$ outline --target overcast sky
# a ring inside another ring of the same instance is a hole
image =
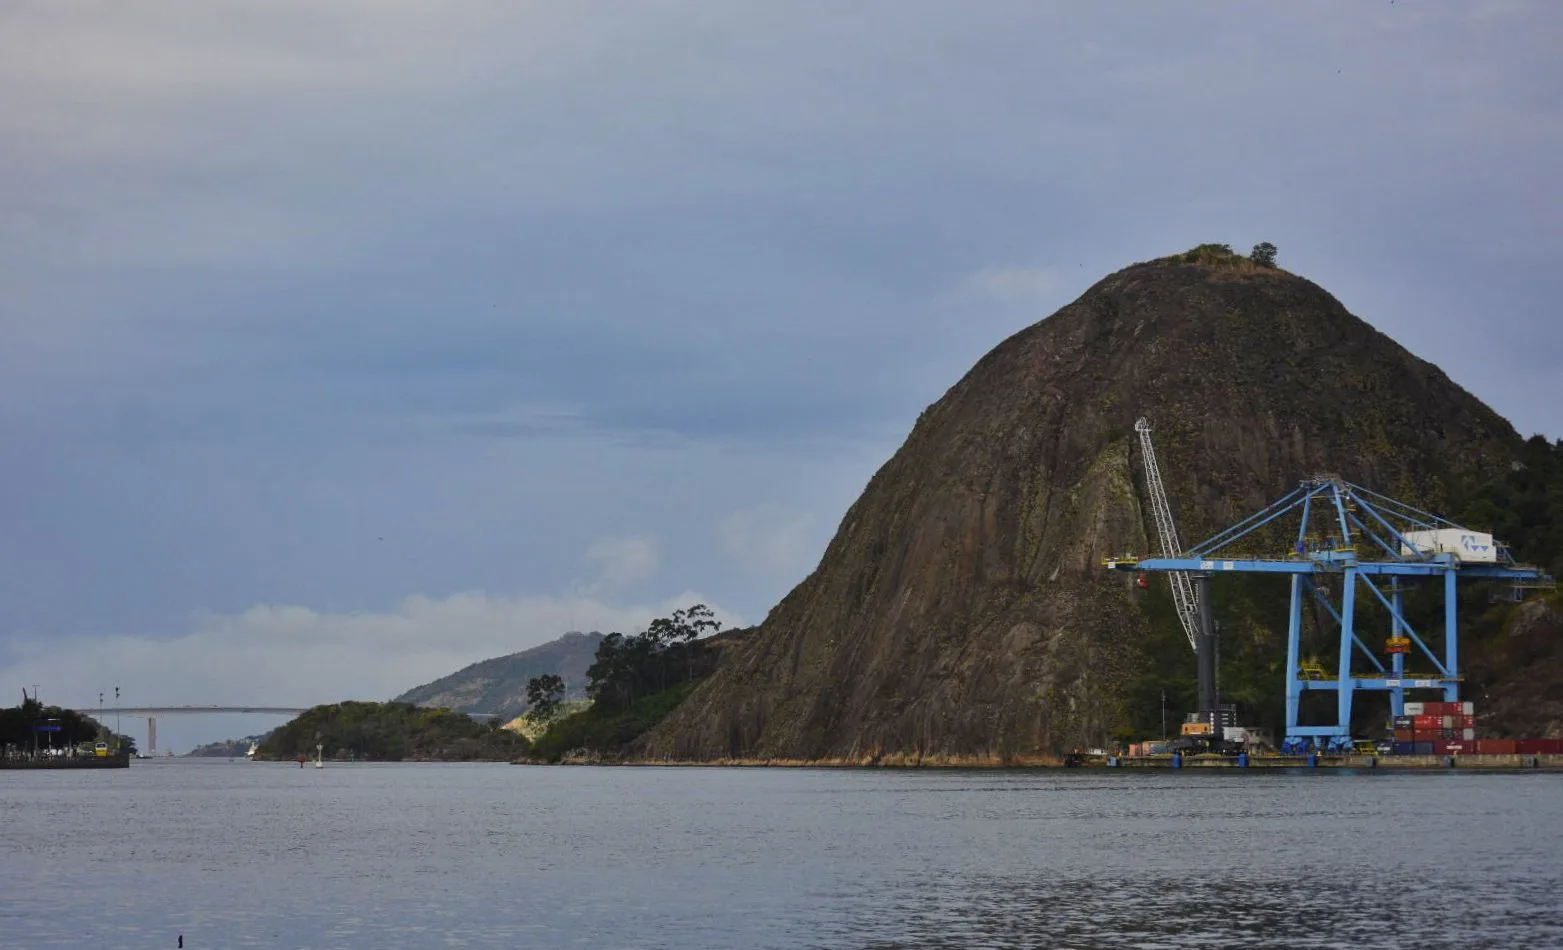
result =
[[[1530,432],[1562,437],[1563,259],[1563,2],[1140,3],[474,2],[9,2],[0,8],[0,552],[0,703],[37,683],[46,701],[88,706],[118,685],[127,703],[299,703],[387,697],[465,665],[580,629],[626,630],[698,598],[732,622],[753,623],[814,566],[841,515],[924,409],[1004,336],[1047,315],[1113,269],[1207,241],[1278,244],[1281,259]],[[275,720],[162,720],[164,747],[253,732]]]

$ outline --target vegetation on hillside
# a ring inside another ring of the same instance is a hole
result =
[[[720,627],[710,608],[697,604],[654,621],[639,635],[608,634],[599,644],[594,662],[588,669],[588,693],[593,701],[589,708],[548,720],[558,707],[558,685],[544,677],[534,678],[527,687],[538,722],[546,722],[546,728],[533,744],[532,757],[554,763],[568,756],[597,757],[617,755],[676,708],[714,667],[714,654],[704,637]]]
[[[1544,436],[1535,435],[1524,443],[1519,456],[1501,478],[1467,488],[1456,496],[1453,520],[1478,530],[1490,530],[1496,538],[1509,543],[1516,559],[1546,567],[1554,577],[1563,575],[1563,440],[1549,442]]]
[[[136,741],[128,736],[116,736],[89,716],[56,706],[46,706],[24,693],[22,704],[0,710],[0,751],[8,750],[14,753],[27,753],[35,749],[59,748],[103,741],[122,751],[134,754]]]
[[[518,734],[498,727],[499,719],[487,725],[452,710],[423,708],[399,703],[350,702],[316,706],[271,733],[261,742],[257,757],[268,759],[291,759],[301,756],[313,758],[318,744],[326,758],[377,761],[511,761],[528,753],[529,743]]]
[[[1278,248],[1270,242],[1262,242],[1253,246],[1251,253],[1246,257],[1234,251],[1228,243],[1207,243],[1201,244],[1177,256],[1179,260],[1215,269],[1243,271],[1254,271],[1277,268],[1276,260]]]

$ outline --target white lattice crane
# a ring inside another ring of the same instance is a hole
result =
[[[1147,419],[1139,418],[1134,427],[1139,437],[1146,477],[1147,488],[1163,558],[1179,558],[1183,553],[1162,480],[1151,437],[1151,427]],[[1199,623],[1198,614],[1198,602],[1191,576],[1185,571],[1168,572],[1176,612],[1192,649],[1197,649]]]

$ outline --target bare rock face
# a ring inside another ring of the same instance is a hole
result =
[[[1519,440],[1509,424],[1443,375],[1347,311],[1323,289],[1294,275],[1241,261],[1192,263],[1180,257],[1134,265],[1104,279],[1070,305],[1000,344],[918,419],[910,435],[848,511],[816,570],[790,593],[702,687],[642,742],[641,755],[684,759],[761,758],[921,761],[979,758],[1017,760],[1102,741],[1123,719],[1124,685],[1136,669],[1146,628],[1133,578],[1104,571],[1105,555],[1148,552],[1133,422],[1148,416],[1185,542],[1200,539],[1290,490],[1303,477],[1327,470],[1437,511],[1450,477],[1479,477],[1506,467]]]

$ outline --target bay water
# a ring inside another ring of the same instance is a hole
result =
[[[330,763],[323,769],[229,760],[136,761],[129,770],[0,773],[0,948],[175,948],[294,948],[575,947],[608,948],[1000,947],[1119,948],[1376,948],[1563,947],[1563,775],[1551,773],[1268,771],[1224,772],[742,769]]]

